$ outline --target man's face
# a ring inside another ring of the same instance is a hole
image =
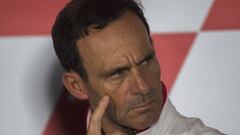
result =
[[[137,129],[143,129],[148,127],[155,123],[159,118],[163,104],[162,97],[162,88],[160,82],[160,69],[159,64],[155,56],[155,51],[150,42],[146,29],[140,19],[134,14],[130,12],[126,12],[122,17],[108,25],[108,26],[101,30],[91,30],[90,35],[82,39],[77,42],[84,68],[85,68],[88,76],[88,81],[85,81],[86,89],[88,95],[89,101],[92,106],[96,106],[100,98],[106,95],[110,95],[110,103],[106,112],[109,119],[118,124]]]

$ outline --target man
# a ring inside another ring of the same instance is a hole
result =
[[[169,100],[164,98],[164,87],[160,80],[160,67],[155,55],[155,50],[150,35],[149,28],[139,4],[131,0],[73,0],[60,12],[53,27],[52,34],[55,51],[66,71],[63,76],[63,81],[65,86],[70,93],[79,99],[88,100],[91,106],[90,119],[88,122],[88,135],[97,135],[104,134],[119,135],[134,134],[138,133],[142,135],[148,134],[159,135],[173,134],[177,135],[182,134],[191,134],[220,135],[218,131],[204,126],[200,120],[191,118],[184,117],[177,113],[175,109]]]

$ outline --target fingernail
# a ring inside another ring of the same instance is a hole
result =
[[[108,101],[109,100],[109,96],[107,95],[106,94],[103,98],[104,102]]]

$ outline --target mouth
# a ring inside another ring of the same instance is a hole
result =
[[[151,108],[153,103],[154,103],[154,100],[150,100],[146,102],[138,105],[134,107],[133,106],[133,110],[147,110]]]

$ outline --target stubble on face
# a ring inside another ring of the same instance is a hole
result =
[[[162,89],[160,83],[160,72],[159,65],[155,57],[153,47],[150,42],[146,29],[140,19],[134,14],[130,12],[126,12],[121,18],[111,23],[105,28],[99,31],[93,32],[85,38],[78,41],[80,56],[89,78],[89,82],[86,82],[89,100],[92,106],[95,106],[103,95],[109,95],[111,100],[106,114],[117,124],[133,128],[145,128],[150,126],[158,120],[163,103],[162,102]],[[148,104],[150,102],[148,107],[141,108],[142,105]]]

